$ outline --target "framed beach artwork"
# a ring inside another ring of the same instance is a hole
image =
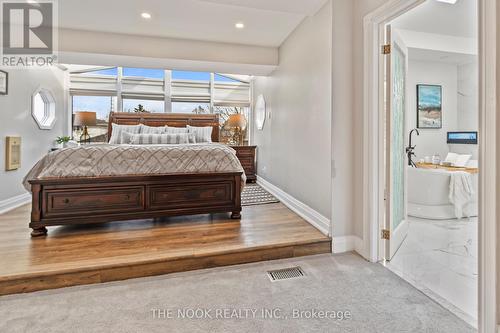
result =
[[[421,129],[437,129],[442,128],[442,86],[421,84],[422,85],[417,85],[417,127]]]
[[[0,95],[7,95],[8,93],[8,73],[4,71],[0,70]]]

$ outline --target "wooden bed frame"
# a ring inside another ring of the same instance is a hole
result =
[[[32,192],[31,232],[32,237],[43,236],[47,234],[46,226],[85,224],[169,216],[230,212],[233,219],[241,219],[241,180],[242,172],[232,172],[228,173],[200,173],[135,176],[79,177],[30,180]],[[198,126],[213,126],[212,141],[219,142],[219,119],[217,114],[160,114],[138,113],[111,113],[109,119],[108,138],[111,137],[112,123],[132,125],[140,123],[151,126],[166,126],[183,127],[187,125]]]

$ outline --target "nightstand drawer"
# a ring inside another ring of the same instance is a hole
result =
[[[251,175],[255,173],[255,169],[253,165],[245,164],[242,163],[242,166],[244,170],[246,175]]]
[[[248,157],[253,158],[255,156],[255,152],[251,150],[245,149],[243,150],[237,150],[236,155],[239,157]]]
[[[242,165],[245,164],[252,165],[253,167],[254,163],[254,157],[252,156],[248,156],[242,155],[244,156],[237,156],[239,160]]]
[[[245,172],[248,181],[256,181],[256,168],[255,164],[256,156],[256,146],[230,146],[236,151],[236,155],[238,158]]]

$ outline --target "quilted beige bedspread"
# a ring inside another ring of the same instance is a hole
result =
[[[210,144],[156,145],[118,145],[104,144],[88,145],[57,150],[46,155],[32,168],[25,178],[23,183],[26,189],[31,190],[27,180],[60,177],[88,177],[132,175],[171,174],[194,173],[208,173],[245,172],[235,154],[235,150],[225,145],[214,143]],[[243,173],[242,182],[244,185],[246,179],[245,174]]]

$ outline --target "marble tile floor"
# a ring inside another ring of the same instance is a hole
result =
[[[478,218],[467,218],[460,220],[429,220],[409,217],[409,233],[402,245],[394,256],[391,261],[384,263],[386,267],[410,283],[472,326],[477,327],[478,266]]]

